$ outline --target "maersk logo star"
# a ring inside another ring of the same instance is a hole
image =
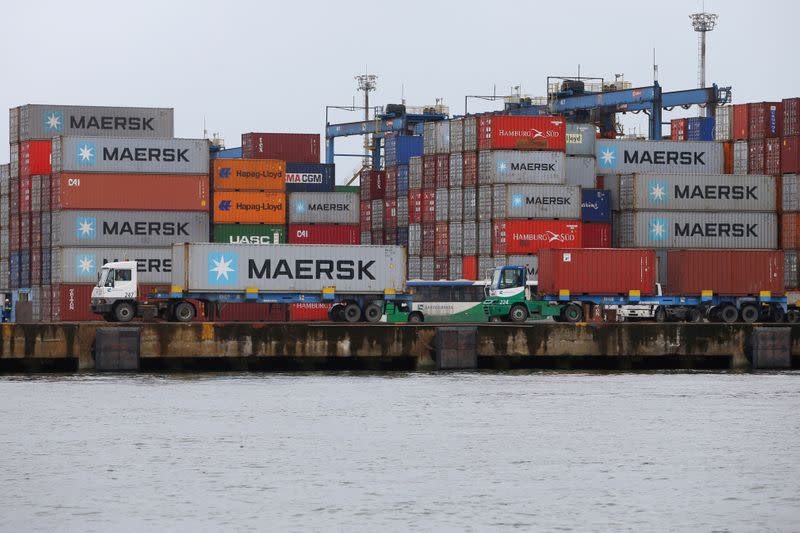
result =
[[[606,147],[601,149],[598,155],[598,159],[601,167],[606,167],[611,168],[616,166],[616,148],[612,147]]]
[[[666,182],[662,181],[650,181],[648,185],[648,198],[651,203],[665,203],[667,198],[666,199],[666,195],[667,187]]]
[[[96,226],[97,228],[96,218],[92,217],[81,217],[76,220],[76,235],[77,239],[94,239],[96,236]]]
[[[59,111],[52,111],[44,114],[44,125],[45,131],[50,132],[62,132],[64,123],[63,113]]]
[[[209,284],[220,285],[230,285],[236,283],[236,279],[238,268],[238,260],[236,254],[232,253],[212,253],[208,255],[208,280]]]
[[[77,163],[82,164],[95,164],[96,156],[96,147],[95,143],[84,142],[86,143],[78,143],[77,148],[76,155]]]
[[[499,161],[497,165],[497,169],[499,174],[504,174],[508,172],[508,166],[507,162],[503,161]]]
[[[668,225],[667,220],[662,218],[654,218],[650,220],[649,234],[650,240],[658,241],[662,241],[667,239],[668,235],[667,227]]]
[[[295,207],[296,205],[296,212],[299,213],[304,213],[306,210],[304,203],[305,202],[296,202]]]
[[[78,276],[82,276],[91,277],[95,275],[95,270],[96,260],[94,255],[89,254],[85,255],[81,255],[77,256],[76,261],[76,268]]]
[[[523,196],[520,194],[513,194],[512,197],[512,206],[514,207],[518,207],[523,205]]]

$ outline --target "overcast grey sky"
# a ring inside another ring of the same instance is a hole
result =
[[[652,82],[652,49],[656,47],[660,81],[667,91],[697,86],[697,40],[687,15],[702,9],[699,0],[643,1],[502,2],[452,1],[358,2],[349,0],[300,2],[138,0],[134,2],[29,0],[4,3],[0,27],[2,82],[1,86],[0,161],[8,162],[8,125],[6,108],[29,103],[175,107],[177,137],[202,137],[204,118],[209,132],[218,132],[230,147],[239,146],[242,131],[323,132],[325,105],[351,104],[356,93],[354,77],[366,68],[379,76],[374,104],[398,102],[403,92],[409,105],[424,105],[441,97],[454,113],[463,113],[464,94],[504,93],[519,84],[525,94],[544,95],[547,75],[575,74],[579,63],[582,74],[610,78],[620,72],[637,87]],[[719,13],[718,28],[709,36],[708,81],[733,87],[734,102],[773,100],[800,95],[800,71],[796,67],[798,3],[790,0],[708,1],[705,8]],[[341,178],[356,162],[337,159],[337,172]],[[470,111],[498,109],[491,105],[470,104]],[[356,120],[355,114],[341,113],[333,117],[339,121]],[[625,123],[641,128],[646,123],[638,117]],[[342,151],[358,150],[358,141],[340,147]]]

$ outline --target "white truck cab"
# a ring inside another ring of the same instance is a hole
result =
[[[110,262],[102,266],[96,286],[92,289],[91,306],[93,312],[115,321],[126,322],[132,319],[136,313],[136,303],[138,295],[137,263],[133,261]]]

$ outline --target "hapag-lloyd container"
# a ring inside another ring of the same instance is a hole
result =
[[[319,293],[326,287],[334,286],[337,294],[383,294],[387,288],[404,293],[406,277],[406,254],[404,248],[395,246],[361,246],[355,250],[351,245],[249,245],[244,246],[202,243],[176,245],[172,247],[173,267],[172,285],[193,291],[243,291],[248,288],[254,288],[261,292],[305,291]]]
[[[595,145],[597,133],[595,126],[591,124],[580,124],[568,123],[566,126],[566,155],[594,156],[595,150]]]
[[[478,183],[481,185],[531,183],[561,184],[565,182],[565,169],[566,159],[563,152],[543,151],[523,151],[496,150],[479,152]]]
[[[214,159],[211,164],[211,172],[213,183],[213,190],[258,190],[285,191],[286,167],[284,161],[266,159]]]
[[[603,174],[657,173],[682,174],[722,174],[724,170],[724,157],[722,143],[698,141],[674,142],[676,141],[610,140],[597,140],[597,173]]]
[[[264,192],[241,191],[237,192],[216,192],[214,196],[214,203],[213,219],[214,223],[249,223],[282,224],[286,219],[286,195],[282,192]]]
[[[495,220],[492,224],[492,255],[496,255],[537,253],[541,248],[569,248],[582,246],[582,222],[575,220]]]
[[[500,150],[504,149],[521,150],[551,150],[564,151],[566,147],[566,123],[564,119],[559,117],[539,116],[482,115],[478,119],[478,150]]]
[[[641,295],[653,295],[656,283],[656,258],[654,250],[627,249],[586,249],[574,248],[561,250],[544,249],[539,252],[539,266],[538,293],[557,295],[564,289],[573,294],[621,295],[626,295],[633,290],[638,290]]]
[[[774,176],[760,175],[735,176],[722,174],[710,175],[649,174],[635,174],[620,176],[620,209],[625,210],[736,211],[774,211],[776,207],[776,183]]]
[[[494,185],[492,195],[492,218],[506,219],[581,219],[581,187],[566,185]]]
[[[360,228],[358,224],[289,224],[287,233],[289,244],[339,244],[356,245],[360,244]]]
[[[212,238],[213,242],[232,244],[282,244],[286,243],[286,226],[282,225],[252,224],[215,224],[213,228],[213,234]]]
[[[525,266],[527,273],[527,279],[528,283],[538,283],[539,261],[537,255],[531,254],[529,255],[508,255],[506,261],[508,266]]]
[[[603,189],[591,188],[581,189],[581,221],[587,222],[610,223],[612,210],[611,191]]]
[[[125,173],[184,174],[209,174],[209,142],[204,139],[145,139],[90,137],[55,137],[52,141],[52,173],[67,172],[96,173],[102,172]]]
[[[108,248],[104,247],[52,247],[51,254],[52,283],[96,283],[99,270],[105,263],[126,260],[136,261],[139,281],[143,283],[170,283],[173,263],[172,258],[172,249],[167,247]]]
[[[584,223],[582,229],[582,244],[584,248],[611,248],[613,243],[613,229],[611,223]]]
[[[309,163],[286,163],[285,186],[287,192],[326,192],[335,190],[335,165],[331,164]]]
[[[620,247],[696,248],[741,249],[745,248],[760,249],[773,249],[777,247],[778,237],[778,222],[775,213],[753,212],[708,212],[686,211],[622,211],[620,219]]]
[[[14,138],[12,131],[12,142],[34,139],[49,139],[58,135],[77,136],[139,138],[170,138],[174,136],[174,111],[170,108],[105,107],[89,106],[42,105],[28,105],[17,107],[18,124],[17,128],[18,138]]]
[[[209,236],[209,213],[186,211],[139,211],[95,210],[91,211],[63,210],[53,212],[51,222],[52,246],[110,246],[114,247],[127,246],[135,247],[144,246],[169,246],[177,242],[206,241]]]
[[[667,270],[668,274],[667,289],[669,294],[692,295],[699,295],[705,290],[710,290],[716,294],[733,296],[752,295],[758,296],[761,291],[769,291],[774,295],[782,295],[784,291],[784,257],[782,251],[750,250],[670,250],[667,254]]]
[[[359,224],[359,198],[357,194],[353,193],[319,192],[297,192],[288,194],[288,222],[292,224],[306,223],[319,224]]]
[[[320,163],[320,135],[304,133],[250,133],[242,134],[242,149],[243,157],[247,159],[274,159],[297,163]]]

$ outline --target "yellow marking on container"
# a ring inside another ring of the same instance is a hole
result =
[[[213,324],[206,322],[202,324],[201,340],[206,341],[213,341],[215,337]]]
[[[570,296],[570,290],[566,289],[560,289],[559,292],[559,296]]]
[[[387,288],[384,290],[384,294],[387,295],[392,295],[396,294],[396,290],[391,288]]]
[[[250,287],[248,288],[246,288],[245,292],[248,294],[256,293],[256,295],[259,291],[258,288]]]
[[[713,291],[711,290],[702,290],[701,292],[701,296],[704,297],[712,297],[713,295]]]
[[[323,287],[322,292],[324,294],[334,294],[335,292],[335,287]]]
[[[171,285],[171,292],[174,293],[182,293],[183,291],[182,287],[180,286],[173,285],[172,287]]]
[[[771,298],[771,291],[760,291],[760,297],[763,298]]]
[[[629,296],[634,297],[640,297],[641,295],[641,294],[640,290],[635,290],[635,289],[629,291]]]

